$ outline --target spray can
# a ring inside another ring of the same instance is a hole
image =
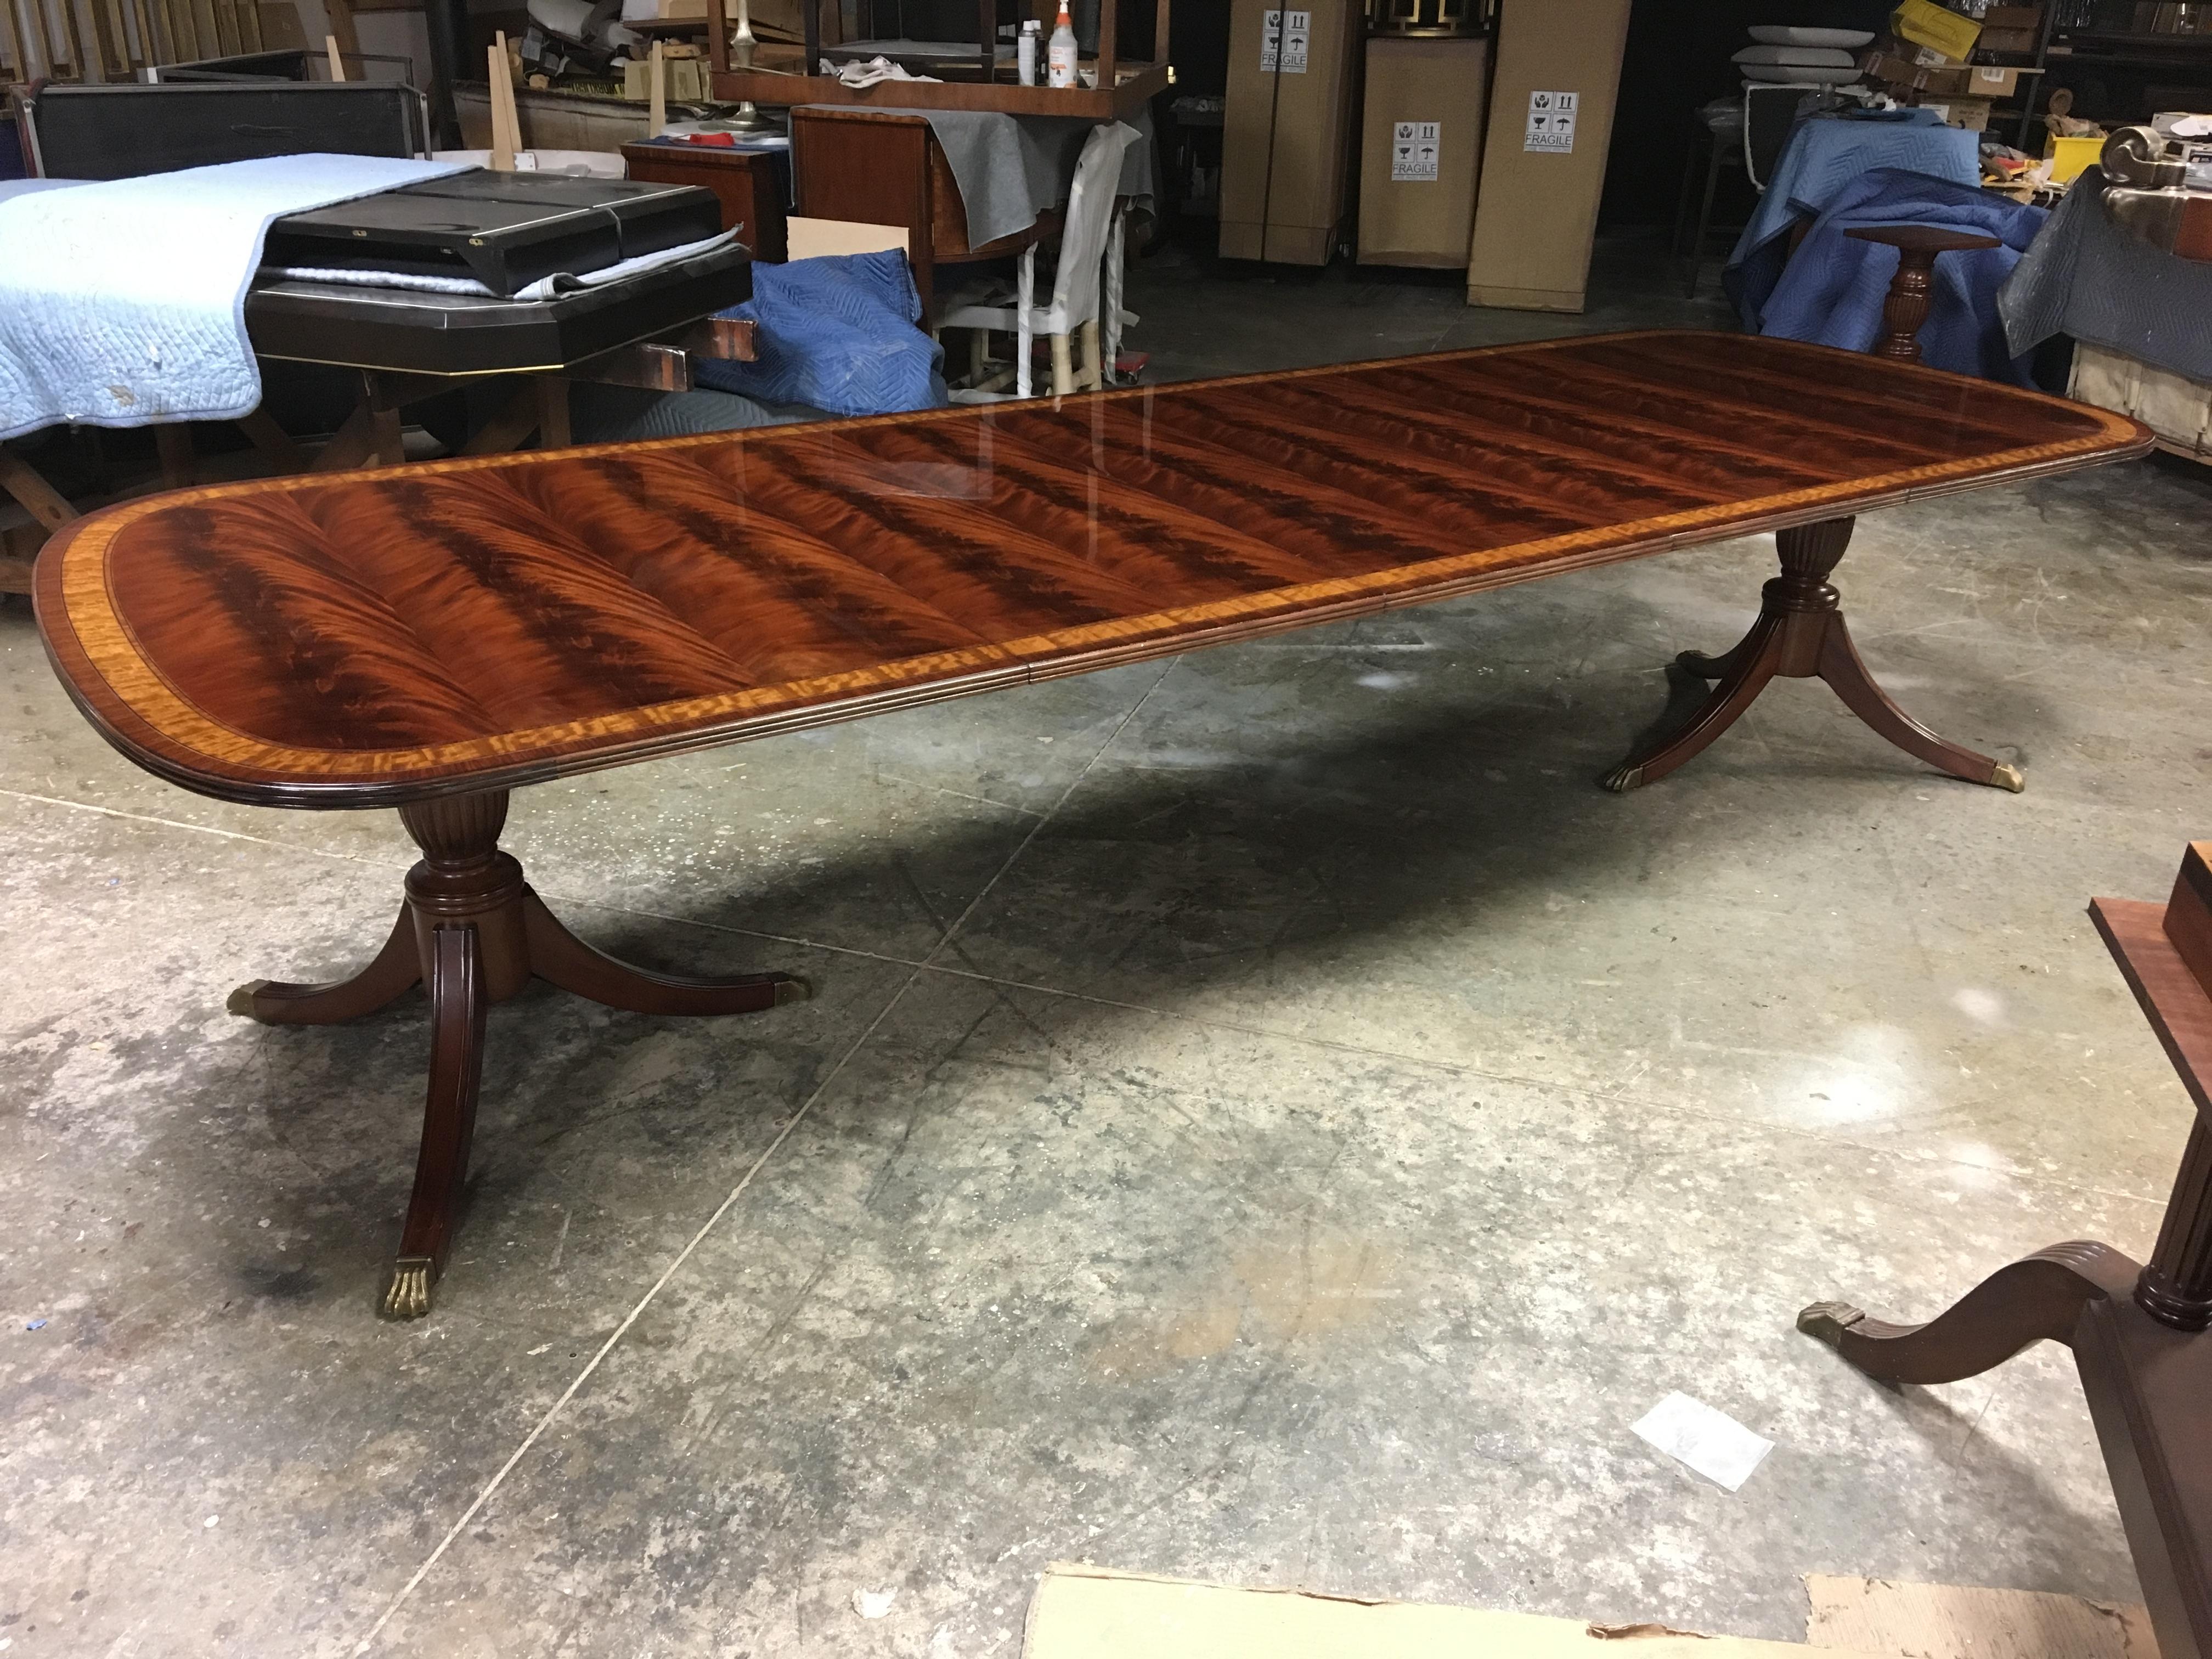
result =
[[[1032,87],[1037,84],[1042,25],[1036,19],[1029,19],[1021,23],[1018,41],[1018,80],[1021,85]]]

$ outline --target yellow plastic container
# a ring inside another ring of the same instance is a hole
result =
[[[2051,183],[2070,183],[2087,167],[2098,162],[2105,140],[2102,136],[2070,137],[2058,137],[2051,139],[2049,154],[2053,162],[2050,179]]]
[[[1902,0],[1892,17],[1893,31],[1900,38],[1937,52],[1955,61],[1963,61],[1971,54],[1983,27],[1981,23],[1928,0]]]

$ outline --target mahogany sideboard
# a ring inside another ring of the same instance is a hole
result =
[[[805,993],[782,974],[715,983],[645,973],[605,958],[561,927],[498,844],[511,791],[532,782],[1270,634],[1771,530],[1782,563],[1744,640],[1723,655],[1680,659],[1716,684],[1685,727],[1648,742],[1604,780],[1616,790],[1650,782],[1711,744],[1776,677],[1822,678],[1877,733],[1953,777],[2020,788],[2014,768],[1935,735],[1893,704],[1857,656],[1829,578],[1861,511],[2142,455],[2151,435],[2130,419],[2023,391],[1824,348],[1745,336],[1650,333],[1578,338],[1084,396],[205,488],[116,504],[62,529],[38,563],[35,600],[52,662],[82,712],[127,757],[187,789],[264,806],[396,810],[422,852],[391,937],[367,969],[334,985],[247,984],[233,1009],[276,1024],[354,1019],[423,984],[432,1012],[430,1083],[416,1185],[384,1310],[403,1317],[428,1310],[468,1165],[486,1009],[536,975],[617,1007],[669,1014],[762,1010]]]

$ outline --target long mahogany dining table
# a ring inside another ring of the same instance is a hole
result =
[[[232,1011],[276,1024],[351,1020],[423,984],[431,1015],[429,1086],[415,1186],[382,1311],[421,1316],[446,1262],[473,1129],[486,1009],[537,976],[617,1008],[668,1015],[756,1012],[807,994],[780,973],[712,981],[647,973],[600,955],[561,926],[498,844],[511,790],[533,782],[1109,666],[1772,530],[1782,564],[1745,639],[1723,655],[1677,659],[1716,685],[1686,725],[1645,744],[1604,781],[1616,791],[1652,781],[1710,744],[1776,676],[1824,678],[1869,726],[1921,761],[1964,781],[2021,788],[2015,769],[1934,735],[1893,703],[1856,653],[1830,576],[1860,511],[2142,455],[2152,435],[2126,417],[2026,391],[1794,342],[1659,331],[1577,338],[1039,401],[207,487],[118,504],[67,526],[36,567],[37,612],[53,665],[87,718],[131,760],[188,790],[274,808],[395,809],[422,851],[389,940],[355,977],[322,986],[252,981],[232,995]]]

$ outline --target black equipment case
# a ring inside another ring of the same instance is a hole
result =
[[[637,257],[714,237],[722,229],[718,200],[704,189],[526,172],[501,173],[477,169],[278,219],[270,226],[264,252],[264,267],[394,271],[411,275],[476,278],[499,297],[508,297],[541,278],[558,273],[586,274]]]

